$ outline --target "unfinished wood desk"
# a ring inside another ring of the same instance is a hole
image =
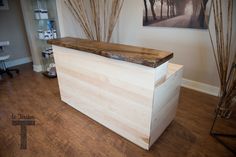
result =
[[[166,128],[170,123],[174,119],[178,102],[182,73],[182,66],[168,63],[169,59],[173,57],[172,53],[150,49],[124,45],[107,43],[68,37],[66,38],[50,40],[47,42],[52,44],[53,48],[58,78],[61,99],[68,104],[96,121],[139,146],[145,149],[149,149],[150,147]]]

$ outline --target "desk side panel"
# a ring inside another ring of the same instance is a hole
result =
[[[162,84],[156,84],[154,92],[154,99],[152,113],[151,127],[150,140],[150,146],[152,145],[163,132],[175,117],[177,107],[179,100],[180,87],[182,78],[183,66],[169,63],[168,66],[168,71],[166,79]]]
[[[53,46],[54,54],[58,76],[61,98],[65,102],[76,109],[115,132],[131,141],[145,149],[148,149],[149,145],[149,137],[151,121],[151,114],[154,88],[155,70],[156,69],[140,65],[117,60],[111,59],[96,55],[84,52],[61,47]]]

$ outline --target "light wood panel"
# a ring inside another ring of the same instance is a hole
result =
[[[150,146],[152,145],[161,134],[174,118],[175,116],[176,111],[178,103],[182,74],[183,70],[183,66],[169,63],[168,67],[168,71],[166,76],[166,80],[162,84],[158,85],[155,86],[154,95],[154,100],[152,110],[151,128],[150,137]]]
[[[159,118],[164,118],[168,117],[168,114],[172,114],[168,121],[164,120],[162,121],[166,125],[160,124],[158,125],[163,127],[157,129],[153,129],[162,132],[173,118],[176,106],[177,98],[172,98],[172,93],[176,92],[178,97],[179,90],[172,91],[176,86],[170,88],[169,86],[173,85],[172,81],[175,81],[174,85],[179,85],[181,77],[181,68],[175,70],[172,75],[167,75],[168,67],[168,62],[165,63],[156,68],[153,68],[137,64],[107,58],[97,55],[80,51],[57,46],[53,46],[54,53],[58,77],[61,99],[68,104],[105,126],[134,143],[145,149],[149,149],[151,143],[150,139],[150,135],[152,135],[152,125],[156,126],[151,122],[159,124],[156,121],[152,120],[158,112],[154,111],[156,105],[152,103],[156,101],[153,96],[158,100],[162,100],[161,86],[166,84],[164,88],[168,89],[166,94],[168,99],[170,107],[172,112],[163,110],[165,113]],[[179,75],[174,78],[176,71],[179,71]],[[162,106],[168,101],[160,101]]]

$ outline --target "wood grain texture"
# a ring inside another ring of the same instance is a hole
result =
[[[171,76],[166,77],[168,69],[168,62],[165,63],[156,68],[153,68],[145,66],[112,59],[85,52],[53,45],[54,54],[58,76],[60,91],[62,100],[70,105],[98,122],[145,149],[149,149],[151,145],[150,140],[150,135],[152,122],[157,123],[156,121],[152,121],[152,117],[165,119],[171,114],[168,122],[164,122],[167,125],[159,124],[159,128],[155,130],[162,133],[173,119],[175,114],[178,99],[174,99],[173,103],[169,103],[169,108],[171,108],[172,112],[167,111],[160,117],[156,116],[157,112],[153,112],[153,104],[154,96],[160,101],[162,108],[157,109],[160,110],[167,104],[166,100],[162,102],[162,96],[163,94],[167,95],[168,102],[172,100],[172,93],[179,95],[179,90],[175,89],[180,86],[182,73],[182,66],[177,67]],[[162,82],[161,86],[166,83],[165,88],[170,89],[163,93],[159,92],[159,88],[154,86],[158,82]],[[177,71],[179,75],[175,77],[174,76]],[[156,96],[155,93],[159,93]]]
[[[174,119],[177,108],[177,107],[179,100],[179,96],[181,81],[182,80],[183,66],[174,64],[168,64],[168,72],[165,81],[161,84],[159,84],[155,86],[154,95],[154,99],[152,109],[152,113],[150,139],[150,146],[153,144],[171,122]]]
[[[5,75],[0,80],[0,157],[82,157],[141,157],[139,156],[148,157],[236,157],[209,135],[209,131],[214,115],[214,108],[218,101],[217,97],[212,96],[184,88],[181,89],[180,100],[178,107],[176,116],[174,120],[166,130],[158,139],[148,151],[144,150],[91,119],[87,116],[79,112],[72,107],[62,102],[60,96],[57,79],[49,79],[38,73],[33,72],[31,63],[18,67],[22,73],[12,79]],[[19,113],[32,115],[36,117],[36,125],[27,127],[28,144],[26,150],[20,150],[20,128],[16,126],[11,126],[11,113],[17,114]],[[222,130],[233,133],[236,128],[236,114],[232,114],[232,118],[222,123],[217,123],[217,130]]]
[[[130,62],[147,66],[155,68],[160,65],[164,63],[173,57],[173,53],[157,50],[139,47],[125,45],[121,44],[117,44],[102,42],[95,41],[83,39],[68,37],[64,38],[58,39],[53,39],[48,41],[49,44],[55,45],[68,48],[84,51],[102,56],[109,58]]]

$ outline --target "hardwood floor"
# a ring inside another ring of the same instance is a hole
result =
[[[146,151],[123,138],[84,115],[61,101],[60,99],[57,81],[56,79],[48,79],[38,73],[32,72],[30,63],[20,67],[22,73],[12,79],[5,76],[0,81],[0,157],[53,157],[62,157],[66,156],[71,157],[111,157],[120,157],[124,156],[131,157],[137,157],[141,156],[150,157],[181,157],[185,156],[198,157],[231,157],[235,156],[209,135],[210,128],[214,115],[214,108],[218,98],[184,88],[181,89],[181,93],[180,102],[175,120],[171,124],[167,129],[151,148],[150,151]],[[34,116],[36,120],[35,126],[27,126],[27,132],[28,142],[26,150],[20,149],[20,126],[16,126],[12,125],[12,114],[26,114]],[[230,120],[226,122],[224,127],[219,125],[218,129],[236,130],[235,122],[236,117],[234,113],[232,118],[234,121]]]

